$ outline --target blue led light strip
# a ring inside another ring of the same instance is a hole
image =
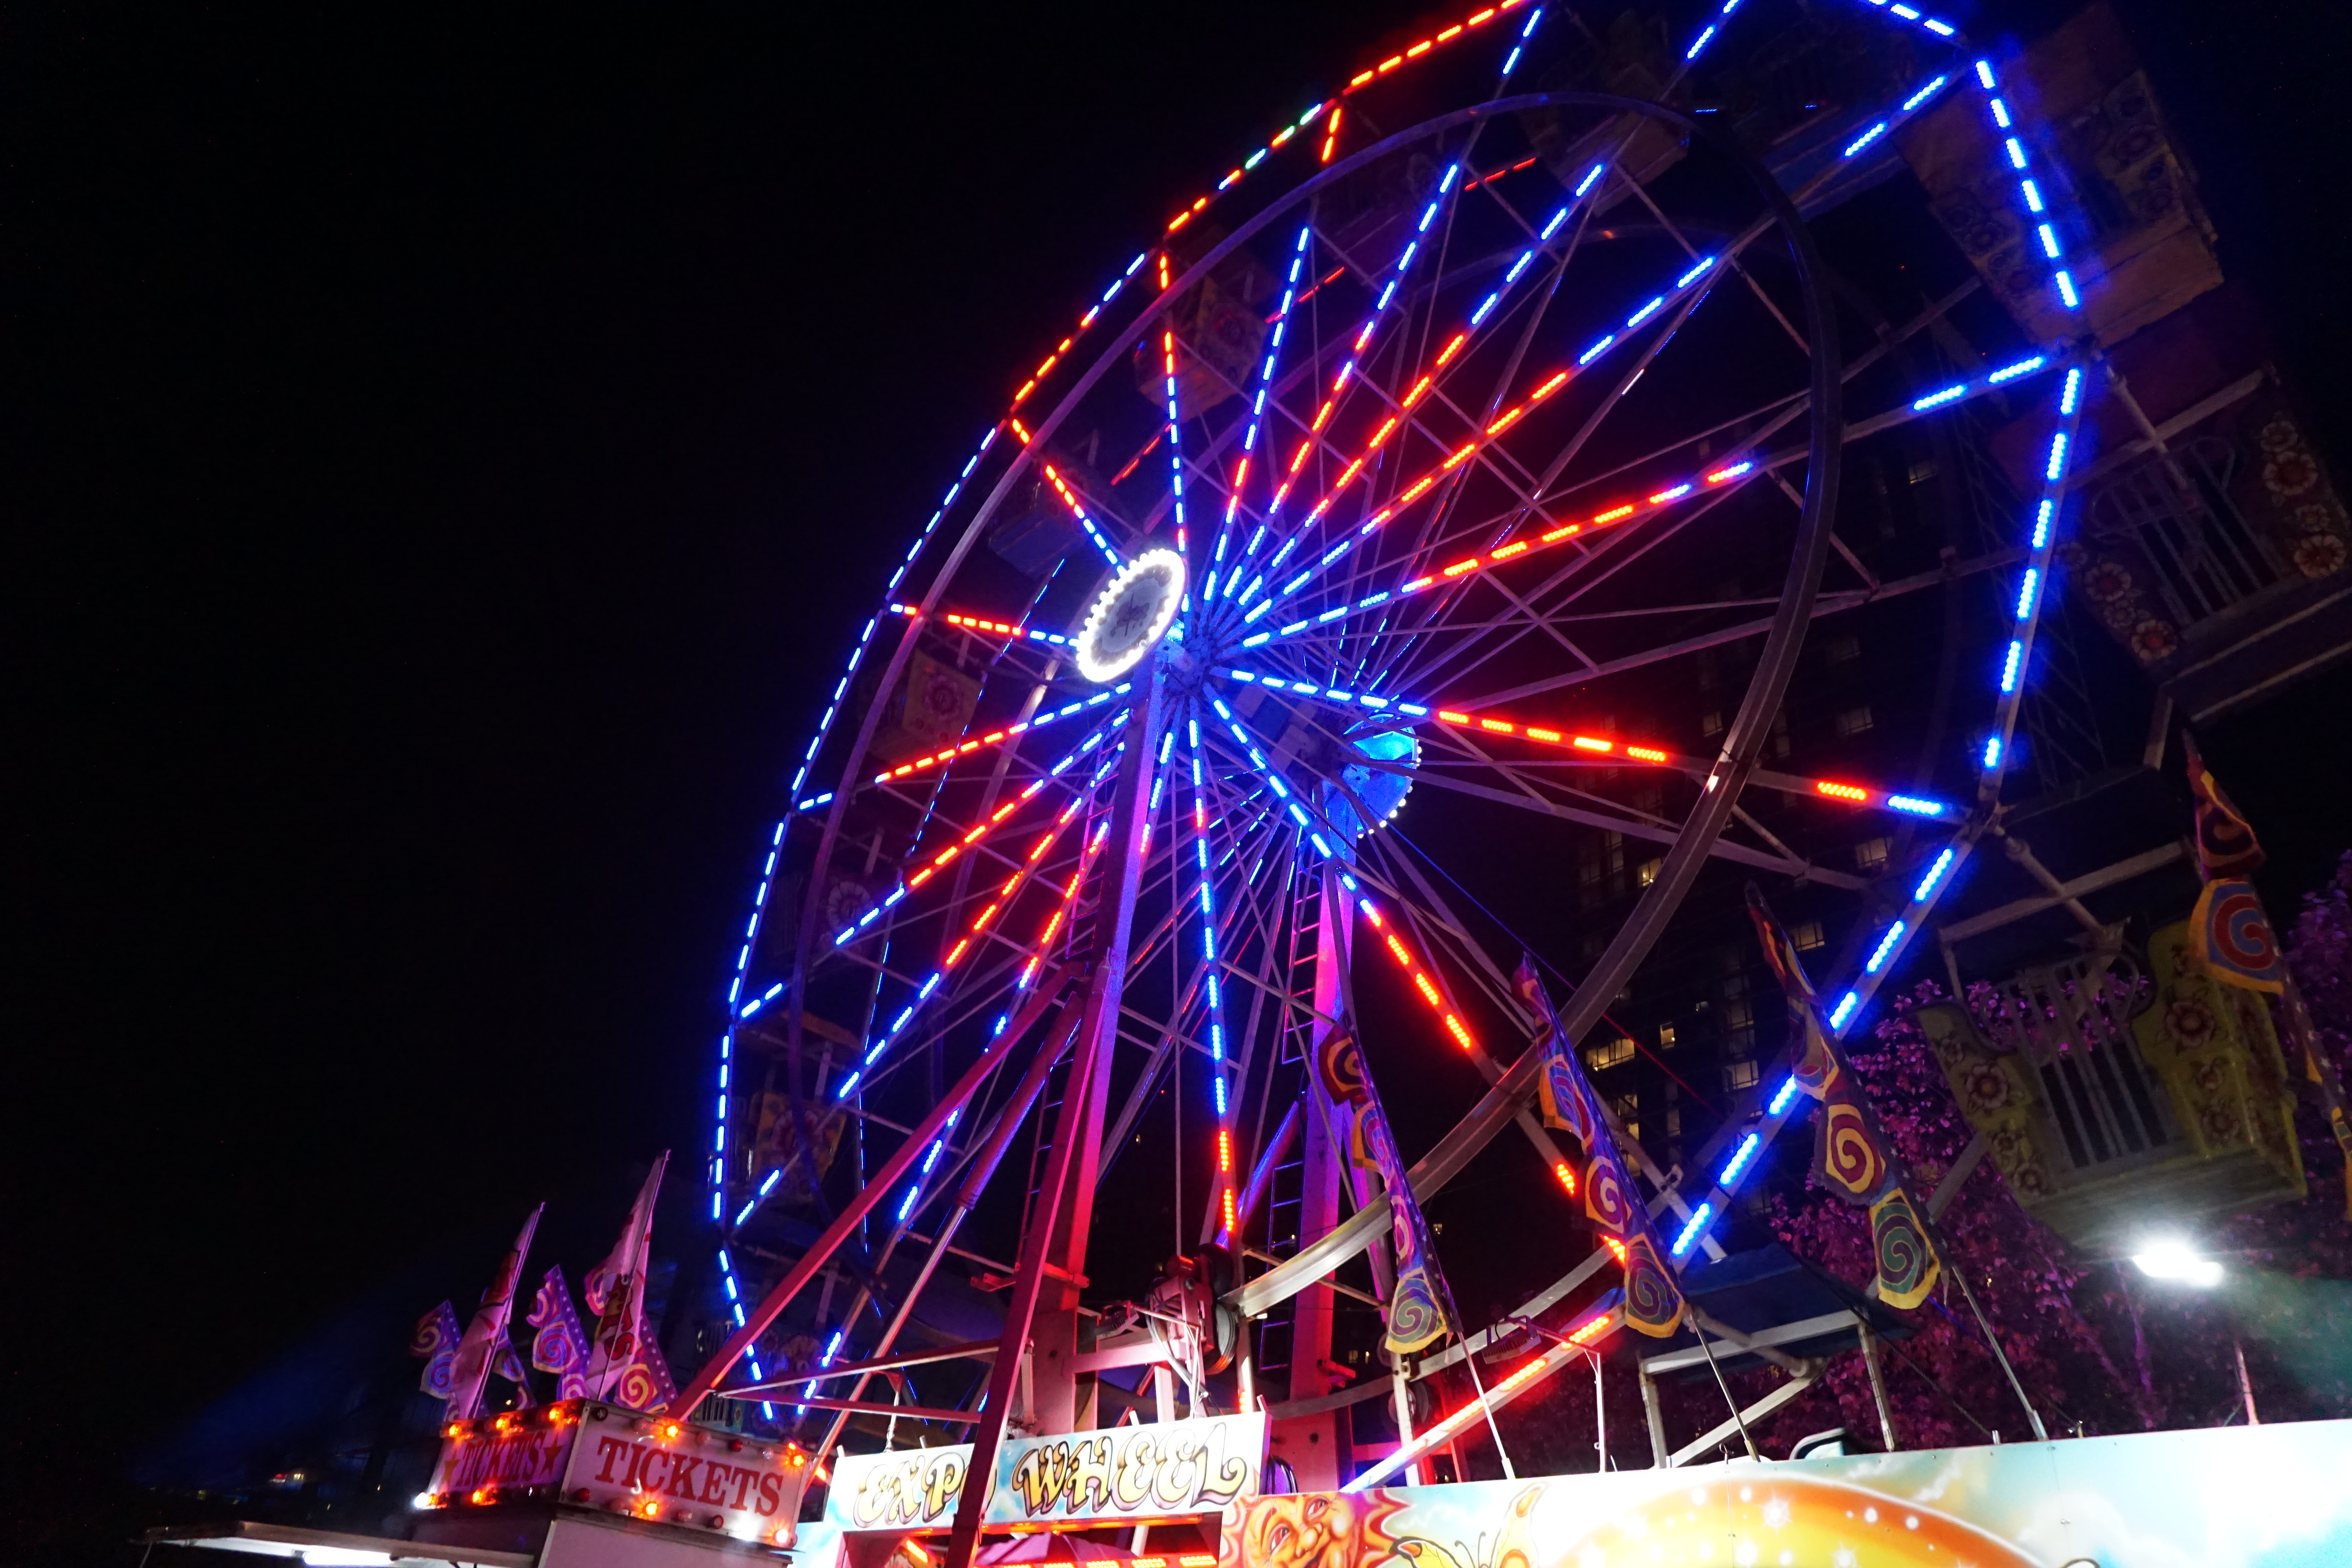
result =
[[[1580,356],[1574,368],[1555,374],[1539,390],[1486,426],[1433,472],[1412,492],[1413,500],[1427,492],[1441,474],[1448,472],[1493,442],[1534,403],[1555,395],[1612,346],[1622,346],[1623,335],[1667,306],[1679,303],[1686,294],[1711,282],[1717,258],[1709,255],[1682,272],[1673,285],[1633,310],[1623,328],[1599,340]],[[1408,504],[1401,499],[1340,540],[1310,566],[1274,590],[1244,616],[1244,625],[1251,625],[1307,587]],[[1540,232],[1538,245],[1524,251],[1509,270],[1505,282],[1471,314],[1470,327],[1476,328],[1574,210],[1603,166],[1596,164],[1570,204],[1559,209]],[[1284,557],[1326,511],[1386,437],[1377,437],[1321,499],[1298,530],[1267,566],[1267,576],[1276,573]],[[1391,426],[1397,426],[1434,379],[1434,369],[1409,389]]]
[[[941,964],[917,987],[916,994],[835,1091],[836,1101],[845,1100],[906,1029],[944,980],[949,965]],[[1079,808],[1095,797],[1124,747],[1124,742],[1110,750],[1090,782],[1059,818],[1053,832],[1055,836],[1076,816]],[[1002,896],[1004,900],[1015,896],[1038,860],[1024,861]],[[1017,989],[1024,989],[1029,975],[1033,973],[1042,952],[1033,962]],[[1098,843],[1099,835],[1089,842],[1087,853],[1090,854]]]
[[[1230,486],[1210,574],[1202,595],[1203,605],[1232,596],[1267,529],[1263,523],[1256,529],[1224,584],[1223,595],[1218,593],[1217,577],[1223,566],[1236,512],[1243,500],[1248,472],[1264,424],[1264,413],[1276,376],[1279,355],[1312,232],[1312,224],[1301,226],[1294,247],[1294,253],[1262,364],[1243,446],[1243,453]]]
[[[1191,562],[1186,515],[1183,465],[1176,372],[1178,346],[1171,324],[1163,329],[1166,416],[1166,438],[1170,450],[1171,497],[1177,553],[1185,559],[1187,584],[1198,574]],[[1189,612],[1191,596],[1188,584],[1183,606]]]
[[[1016,809],[1106,740],[1125,718],[1124,710],[1062,756],[988,821],[958,839],[944,858],[934,858],[928,866],[911,878],[900,879],[891,892],[862,912],[858,918],[834,936],[833,944],[836,948],[855,940],[884,913],[947,864],[953,855],[971,847]],[[1085,705],[1097,705],[1132,689],[1130,682],[1097,694]],[[742,1015],[750,1017],[756,1005]]]
[[[1196,870],[1202,946],[1198,961],[1205,996],[1217,1143],[1215,1152],[1218,1188],[1219,1245],[1230,1242],[1235,1196],[1235,1120],[1232,1112],[1227,1078],[1223,1008],[1214,891],[1214,870],[1209,858],[1209,802],[1199,710],[1196,702],[1188,705],[1185,724],[1192,814],[1192,843]],[[1171,940],[1181,939],[1181,927]]]
[[[2043,597],[2038,585],[2046,584],[2068,466],[2078,433],[2085,384],[2082,368],[2071,367],[2060,391],[2053,430],[2045,452],[2042,489],[2026,521],[2031,557],[2016,604],[2017,633],[2001,660],[1996,723],[1979,760],[1979,803],[1988,807],[1996,801],[2007,764],[2006,752],[2026,682],[2018,674],[2028,663]],[[1832,1036],[1844,1039],[1936,905],[1949,889],[1986,826],[1981,817],[1963,827],[1927,867],[1913,889],[1910,902],[1881,935],[1855,984],[1840,996],[1826,1019]],[[1759,1132],[1764,1142],[1776,1133],[1796,1092],[1793,1078],[1776,1092]],[[1716,1183],[1726,1202],[1753,1166],[1753,1153],[1744,1150],[1726,1166]]]
[[[1501,68],[1497,89],[1507,84],[1523,54],[1526,45],[1532,38],[1544,14],[1539,6],[1530,14],[1518,37],[1515,42]]]
[[[1209,700],[1252,765],[1277,798],[1280,813],[1290,816],[1304,842],[1310,843],[1324,859],[1337,861],[1344,868],[1348,862],[1322,834],[1319,813],[1311,820],[1298,795],[1267,757],[1230,708],[1213,695]]]
[[[1370,346],[1438,214],[1449,206],[1461,164],[1454,163],[1443,171],[1412,235],[1386,271],[1387,279],[1371,310],[1359,328],[1346,359],[1336,375],[1287,469],[1278,482],[1265,514],[1267,529],[1278,521],[1300,469],[1321,443],[1321,435]],[[1264,569],[1264,578],[1276,577],[1291,551],[1298,545],[1328,502],[1327,497],[1279,546]],[[1370,452],[1351,464],[1345,479],[1332,488],[1334,493],[1368,461]],[[1245,604],[1257,585],[1255,581],[1240,596]],[[1263,605],[1247,618],[1264,613]]]
[[[1996,719],[1978,757],[1979,805],[1989,808],[1997,802],[2028,677],[2040,610],[2045,601],[2068,469],[2075,458],[2085,386],[2084,368],[2068,365],[2042,463],[2041,489],[2027,521],[2029,558],[2013,604],[2014,633],[2001,650],[1995,677]],[[1982,819],[1965,826],[1924,870],[1907,906],[1881,934],[1861,974],[1832,1008],[1827,1023],[1835,1037],[1845,1037],[1937,902],[1951,887],[1984,830]],[[2031,160],[1990,60],[1979,59],[1973,67],[2001,149],[2047,260],[2063,262],[2063,248],[2049,214],[2050,201],[2033,176]],[[1748,1136],[1717,1178],[1717,1190],[1727,1197],[1753,1167],[1753,1149],[1776,1133],[1797,1092],[1793,1078],[1783,1082],[1768,1108],[1766,1124]],[[2067,268],[2060,265],[2052,271],[2053,289],[2068,310],[2080,308],[2081,293]],[[1992,373],[1982,384],[1997,384],[2046,367],[2044,354]],[[1949,37],[1952,29],[1903,5],[1887,7],[1895,14]],[[1914,412],[1937,406],[1959,395],[1948,388],[1914,402]]]
[[[1900,0],[1864,0],[1869,4],[1904,21],[1946,39],[1954,39],[1958,37],[1958,29],[1943,20],[1925,14]]]
[[[2050,265],[2050,284],[2062,305],[2070,311],[2081,309],[2081,291],[2066,261],[2065,249],[2049,198],[2035,176],[2033,158],[2021,132],[2018,116],[1999,92],[1998,78],[1990,59],[1979,58],[1972,68],[1985,99],[1987,113],[2009,173],[2018,183],[2020,200],[2043,260]]]

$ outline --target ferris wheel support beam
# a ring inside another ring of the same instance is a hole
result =
[[[1042,1094],[1048,1076],[1067,1051],[1081,1016],[1077,1008],[1068,1009],[1018,1084],[998,1121],[982,1143],[958,1189],[954,1205],[940,1221],[917,1276],[877,1342],[869,1360],[887,1360],[941,1260],[952,1250],[951,1242],[992,1178],[1013,1138]],[[838,1411],[813,1458],[821,1466],[841,1436],[853,1412]],[[862,1399],[874,1373],[869,1370],[859,1374],[848,1396],[851,1401]],[[845,1320],[855,1321],[856,1309]]]
[[[818,1239],[791,1268],[713,1357],[665,1410],[679,1419],[690,1415],[721,1378],[853,1234],[945,1127],[998,1068],[1012,1047],[1058,997],[1071,973],[1065,967],[1037,987],[1010,1026],[996,1037],[919,1124],[914,1133],[870,1177]]]
[[[1150,818],[1150,789],[1165,704],[1166,668],[1173,649],[1164,643],[1139,669],[1109,818],[1110,839],[1102,870],[1080,1021],[1045,1178],[1024,1230],[1005,1320],[945,1556],[945,1568],[970,1568],[1015,1386],[1027,1366],[1031,1402],[1025,1415],[1043,1431],[1071,1431],[1076,1422],[1076,1330],[1119,1010],[1128,969],[1130,932],[1145,857],[1140,838]]]

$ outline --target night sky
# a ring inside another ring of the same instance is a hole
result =
[[[948,478],[1045,348],[1178,202],[1427,11],[1389,0],[1347,6],[754,9],[496,21],[407,10],[19,7],[5,22],[10,560],[8,1247],[7,1514],[110,1541],[126,1435],[179,1424],[327,1315],[412,1273],[465,1310],[516,1220],[542,1197],[574,1273],[601,1251],[643,1160],[703,1139],[713,1018],[767,824],[852,633]],[[2256,289],[2339,480],[2352,471],[2351,319],[2342,284],[2344,31],[2308,33],[2300,6],[2123,6],[2202,182],[2229,271]],[[2343,846],[2338,732],[2301,721],[2238,725],[2218,762],[2273,845],[2275,893],[2312,886]],[[2051,10],[2017,5],[1976,23],[1989,34]]]

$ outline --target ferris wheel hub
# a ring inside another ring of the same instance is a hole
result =
[[[1182,557],[1171,549],[1151,549],[1120,568],[1092,605],[1074,646],[1078,673],[1099,685],[1112,682],[1140,663],[1168,634],[1181,606],[1186,588],[1186,570]]]

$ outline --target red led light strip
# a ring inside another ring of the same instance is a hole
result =
[[[1020,721],[989,732],[979,738],[968,741],[875,774],[870,782],[877,785],[936,767],[989,746],[1000,743],[1018,736],[1033,727],[1034,721]]]
[[[1535,536],[1511,542],[1482,556],[1468,557],[1404,584],[1397,591],[1399,597],[1494,566],[1539,549],[1557,546],[1589,529],[1605,527],[1654,512],[1687,497],[1720,488],[1757,471],[1754,462],[1745,459],[1708,472],[1697,479],[1674,483],[1639,500],[1618,502],[1580,521],[1566,522]],[[1366,533],[1395,517],[1433,487],[1440,478],[1475,454],[1486,442],[1467,443],[1420,479],[1365,525]],[[1569,379],[1569,373],[1560,373],[1523,404],[1501,416],[1487,430],[1488,441]]]
[[[1433,717],[1445,725],[1480,733],[1500,734],[1597,755],[1703,774],[1710,765],[1706,760],[1643,744],[1570,733],[1545,726],[1516,722],[1448,708],[1433,709]],[[1790,781],[1795,792],[1842,804],[1875,806],[1932,820],[1949,816],[1949,809],[1939,803],[1843,781],[1801,778]],[[1921,805],[1936,805],[1939,809],[1929,811],[1889,805],[1897,798]],[[1759,775],[1751,781],[1774,788],[1770,775]]]
[[[1744,458],[1706,473],[1700,479],[1673,483],[1638,502],[1622,502],[1603,510],[1584,521],[1566,523],[1534,537],[1507,543],[1486,557],[1472,557],[1409,582],[1396,591],[1398,596],[1419,592],[1437,584],[1508,560],[1536,548],[1559,544],[1591,527],[1607,526],[1669,504],[1705,489],[1717,488],[1755,471],[1754,462]],[[1523,417],[1576,379],[1576,367],[1555,372],[1522,402],[1499,414],[1478,437],[1462,445],[1422,475],[1360,528],[1358,538],[1370,534],[1410,507],[1448,474],[1476,455]],[[1297,535],[1320,519],[1433,384],[1433,377],[1466,342],[1466,332],[1458,332],[1443,349],[1429,372],[1418,378],[1401,400],[1398,413],[1385,421],[1301,523]],[[1312,442],[1303,445],[1292,466],[1294,474],[1303,463]]]
[[[1024,804],[1042,789],[1046,781],[1041,779],[1034,782],[1013,800],[1001,806],[982,825],[949,845],[920,871],[907,879],[905,886],[909,892],[918,889],[965,850],[978,844]]]
[[[1213,198],[1240,183],[1255,163],[1288,143],[1305,127],[1330,109],[1318,162],[1328,163],[1334,155],[1342,113],[1339,104],[1326,101],[1274,133],[1265,147],[1249,161],[1231,170],[1211,192],[1199,196],[1168,222],[1165,232],[1173,234],[1207,208]],[[1517,9],[1529,0],[1503,0],[1412,46],[1409,49],[1356,76],[1341,92],[1347,96],[1465,34],[1481,27],[1496,16]],[[1087,331],[1127,279],[1123,278],[1105,297],[1084,313],[1074,331],[1046,357],[1013,396],[1010,406],[1016,409],[1032,395],[1078,339]],[[1163,258],[1162,288],[1166,286]]]
[[[1511,174],[1532,165],[1537,160],[1533,155],[1518,162],[1483,176],[1473,174],[1466,178],[1461,189],[1465,192],[1483,184],[1494,183]]]
[[[993,917],[1011,904],[1024,881],[1034,872],[1043,858],[1078,812],[1086,798],[1083,795],[1073,801],[1034,846],[1023,862],[999,889],[997,898],[982,910],[941,963],[942,970],[952,969],[966,953],[972,941],[981,935]],[[1058,912],[1040,940],[1040,952],[1060,919]],[[1087,857],[1081,857],[1079,870],[1083,873]],[[1036,961],[1034,956],[1029,968],[1034,969]]]
[[[1438,1015],[1444,1028],[1465,1051],[1476,1051],[1477,1046],[1463,1021],[1447,1007],[1442,995],[1423,967],[1415,960],[1397,933],[1369,900],[1359,899],[1359,905],[1367,919],[1382,938],[1382,943],[1399,967],[1406,973],[1427,1005]]]
[[[1539,1376],[1547,1373],[1616,1329],[1619,1316],[1614,1306],[1569,1331],[1563,1341],[1512,1372],[1485,1394],[1440,1419],[1341,1489],[1347,1491],[1363,1489],[1397,1472],[1433,1449],[1451,1441],[1460,1432]]]
[[[1089,866],[1107,840],[1109,824],[1104,823],[1097,826],[1063,892],[1056,908],[1037,939],[1033,955],[1022,971],[1015,989],[1025,989],[1034,977],[1048,947],[1070,911]]]
[[[1499,4],[1481,9],[1460,23],[1445,28],[1353,77],[1342,90],[1344,95],[1349,95],[1403,67],[1409,61],[1419,58],[1470,31],[1480,27],[1498,15],[1515,10],[1528,0],[1500,0]]]
[[[968,631],[996,634],[1066,645],[1069,639],[1060,635],[1038,631],[1020,625],[982,616],[955,612],[940,612],[936,617],[942,622]],[[919,606],[893,601],[887,607],[889,613],[913,619],[923,618]]]

